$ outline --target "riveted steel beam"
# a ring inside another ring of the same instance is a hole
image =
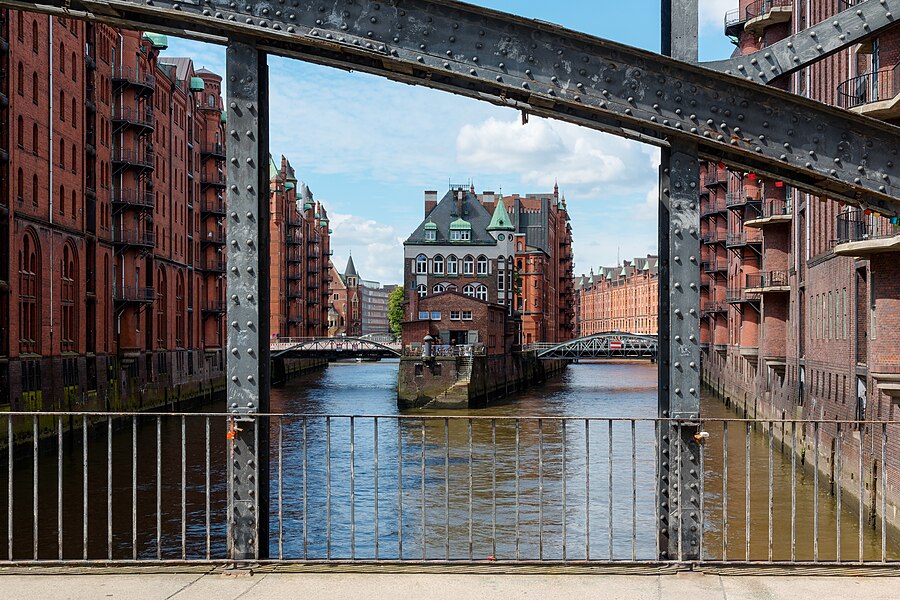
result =
[[[227,255],[227,317],[229,324],[227,338],[227,402],[232,418],[229,434],[228,481],[228,557],[237,562],[249,562],[268,557],[268,422],[256,414],[268,412],[269,392],[269,322],[268,91],[266,57],[253,43],[231,42],[226,51],[227,137]]]
[[[173,0],[50,0],[41,4],[10,0],[0,0],[0,6],[45,11],[224,43],[229,36],[257,41],[261,50],[340,68],[358,70],[460,94],[666,147],[676,139],[697,144],[700,157],[790,183],[801,190],[892,214],[900,210],[900,131],[893,126],[708,69],[555,26],[449,0],[413,0],[377,2],[356,0],[278,0],[241,3],[224,0],[201,0],[196,3]]]
[[[759,51],[731,59],[701,63],[704,67],[746,78],[751,81],[767,84],[783,76],[788,75],[837,52],[863,41],[896,24],[900,15],[900,0],[864,0],[823,21],[775,43]]]

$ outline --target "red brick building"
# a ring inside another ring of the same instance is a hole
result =
[[[299,182],[288,160],[282,155],[280,167],[270,157],[270,329],[272,337],[326,337],[328,328],[330,243],[330,233],[328,217],[324,206],[316,201],[305,183]]]
[[[351,255],[342,274],[334,266],[329,260],[330,277],[329,286],[329,336],[344,336],[357,337],[362,335],[362,305],[361,282]]]
[[[615,267],[600,267],[597,273],[591,272],[576,279],[575,286],[578,297],[577,306],[577,330],[579,336],[612,331],[621,331],[639,334],[656,335],[658,330],[658,305],[659,297],[658,274],[658,257],[649,255],[643,258],[639,257]]]
[[[801,417],[834,420],[847,419],[896,420],[896,400],[900,395],[900,353],[896,341],[900,326],[900,268],[895,252],[900,248],[899,221],[849,207],[830,199],[812,196],[752,173],[728,171],[723,165],[708,163],[701,166],[701,192],[703,284],[701,294],[704,317],[701,325],[704,379],[752,415],[770,418]],[[900,85],[896,76],[900,54],[900,29],[894,27],[866,42],[833,55],[786,79],[782,85],[795,93],[893,123],[900,123]],[[755,51],[824,20],[854,3],[829,1],[761,3],[741,0],[738,9],[726,15],[726,31],[742,53]],[[862,476],[869,494],[865,499],[877,511],[873,493],[886,475],[891,491],[900,481],[900,432],[889,426],[889,463],[881,465],[880,442],[855,434],[843,437],[845,487],[852,494]],[[819,464],[822,469],[833,474],[833,447],[838,425],[821,427]],[[888,519],[897,522],[897,497],[888,496]],[[811,450],[810,431],[806,427],[797,434],[807,451]],[[857,469],[860,446],[865,447],[862,474]]]

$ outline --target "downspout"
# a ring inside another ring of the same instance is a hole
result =
[[[122,57],[123,37],[120,31],[118,34],[118,51],[116,54],[114,63],[112,66],[113,69],[119,68],[122,63]],[[125,272],[124,261],[119,260],[119,284],[120,288],[124,293],[125,277]],[[116,314],[116,333],[117,351],[121,333],[121,313]],[[118,216],[120,223],[120,232],[123,231],[124,221],[121,211]],[[121,109],[121,98],[114,97],[110,99],[114,103],[118,103]],[[120,130],[118,144],[121,151],[122,135]],[[121,172],[119,175],[119,189],[121,193],[122,179]],[[115,270],[115,261],[113,267]]]
[[[49,186],[48,190],[49,206],[49,221],[52,226],[54,222],[54,179],[54,168],[53,155],[54,151],[53,134],[53,105],[54,100],[53,77],[54,61],[53,32],[54,20],[53,16],[49,16],[49,39],[48,82],[49,88],[48,99],[48,135],[49,139],[48,162],[48,176]],[[49,313],[50,321],[50,347],[52,353],[54,333],[54,279],[52,275],[54,263],[53,250],[53,240],[52,233],[49,246],[50,262],[50,268],[46,271],[51,274],[50,279],[49,291],[50,309]]]

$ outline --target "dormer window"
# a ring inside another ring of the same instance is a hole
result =
[[[471,232],[468,230],[455,230],[451,232],[451,241],[471,241]]]
[[[434,230],[426,230],[425,233],[425,240],[428,241],[435,241],[436,239],[436,231]]]

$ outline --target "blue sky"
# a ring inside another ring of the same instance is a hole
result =
[[[423,190],[446,190],[448,182],[474,181],[477,190],[520,194],[550,192],[556,179],[567,199],[573,225],[576,273],[656,251],[656,173],[659,152],[654,148],[564,123],[535,118],[523,126],[518,112],[445,93],[401,84],[365,74],[349,73],[287,59],[270,57],[270,146],[276,160],[283,153],[329,212],[332,221],[334,262],[342,270],[350,251],[362,277],[392,284],[402,280],[402,242],[423,217]],[[659,48],[659,0],[635,0],[625,3],[577,0],[474,0],[476,4],[547,21],[656,52]],[[700,60],[728,57],[733,48],[722,33],[723,13],[737,4],[737,0],[700,0],[701,19]],[[191,56],[196,64],[224,75],[224,48],[170,37],[167,56]]]

